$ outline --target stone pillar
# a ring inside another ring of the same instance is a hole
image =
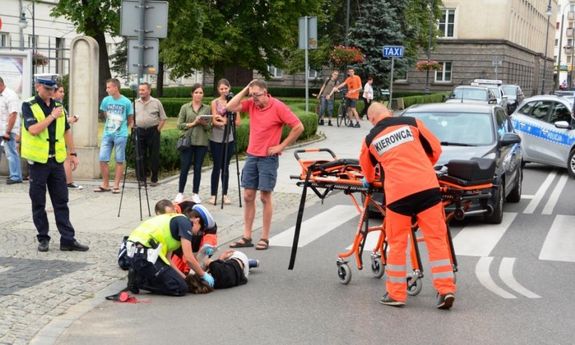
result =
[[[79,120],[73,125],[73,137],[80,164],[74,173],[75,177],[81,179],[91,179],[100,177],[98,138],[98,122],[99,102],[98,98],[99,74],[99,50],[97,41],[91,37],[81,36],[74,39],[71,43],[71,59],[69,85],[69,107],[70,114],[79,116]]]

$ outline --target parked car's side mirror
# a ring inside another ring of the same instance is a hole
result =
[[[557,121],[553,123],[556,128],[563,129],[571,130],[572,128],[568,122],[566,121]]]
[[[508,146],[514,144],[520,143],[521,142],[521,138],[515,133],[505,133],[500,140],[499,143],[502,146]]]

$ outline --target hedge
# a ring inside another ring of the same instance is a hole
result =
[[[305,97],[305,88],[287,88],[271,87],[267,90],[275,97],[297,97],[301,98]],[[179,87],[164,87],[162,98],[184,98],[191,99],[191,86],[183,86]],[[122,95],[132,99],[136,93],[132,89],[126,88],[122,88],[120,91]],[[204,97],[215,97],[214,94],[212,85],[204,85]],[[241,91],[244,86],[238,86],[236,87],[232,87],[232,92],[235,94]],[[319,92],[319,88],[309,88],[309,94],[310,94]],[[155,87],[152,91],[152,96],[156,97],[158,96]]]
[[[440,93],[436,93],[432,94],[424,95],[411,96],[403,97],[404,103],[405,108],[415,104],[435,103],[439,103],[443,102],[448,93],[444,92]]]
[[[179,129],[170,129],[161,132],[160,145],[160,171],[173,171],[180,169],[180,156],[175,147],[180,133]],[[317,130],[317,116],[313,113],[302,111],[295,109],[294,111],[306,128],[298,140],[304,140],[313,137]],[[236,141],[236,149],[239,154],[244,154],[248,146],[249,134],[249,122],[247,118],[242,118],[241,124],[236,127],[237,140]],[[133,142],[130,140],[126,149],[126,155],[129,167],[135,167],[135,159]],[[282,132],[282,140],[288,135],[290,128],[285,125]],[[204,165],[211,165],[211,155],[207,155]]]

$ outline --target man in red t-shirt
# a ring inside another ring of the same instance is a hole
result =
[[[252,247],[252,230],[256,209],[255,201],[256,191],[260,190],[260,198],[263,204],[263,224],[261,237],[256,245],[256,249],[261,250],[267,249],[269,245],[269,235],[273,211],[272,202],[272,192],[276,182],[279,163],[278,157],[285,148],[299,137],[304,130],[304,126],[299,119],[285,104],[269,95],[265,81],[256,79],[252,81],[226,104],[226,110],[232,112],[244,112],[249,114],[250,123],[249,142],[247,150],[247,157],[242,173],[241,185],[244,189],[244,228],[243,237],[229,246],[233,248]],[[283,125],[287,125],[292,128],[287,137],[281,142],[281,137]],[[247,95],[248,99],[242,100]]]
[[[358,128],[360,127],[359,121],[359,117],[358,113],[356,109],[356,103],[359,98],[359,93],[362,88],[362,82],[360,77],[356,75],[353,68],[348,68],[347,73],[348,77],[339,85],[335,87],[336,91],[345,86],[347,86],[347,92],[345,96],[346,103],[347,115],[350,116],[350,111],[357,122],[354,126],[351,120],[350,126]]]

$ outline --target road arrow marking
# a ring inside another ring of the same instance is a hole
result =
[[[552,226],[548,232],[539,255],[540,260],[575,262],[575,216],[557,215],[554,220]]]
[[[537,191],[535,195],[528,205],[524,210],[523,213],[528,214],[532,214],[544,196],[547,190],[554,179],[556,175],[556,171],[551,171],[553,172],[550,172],[545,180],[542,184]]]
[[[453,239],[454,246],[456,255],[473,256],[489,256],[492,251],[516,217],[518,213],[509,213],[505,212],[502,223],[497,225],[477,224],[468,225],[459,232]]]
[[[481,257],[477,263],[475,272],[478,279],[482,285],[492,292],[501,297],[507,299],[515,299],[516,296],[508,292],[497,285],[493,280],[489,272],[489,268],[494,257]]]
[[[540,298],[542,297],[536,294],[524,287],[514,278],[513,273],[513,267],[515,262],[515,258],[508,258],[504,257],[500,265],[499,270],[499,275],[504,283],[510,288],[521,294],[526,297],[531,298]]]
[[[342,224],[359,215],[355,206],[337,205],[317,215],[302,222],[301,227],[298,248],[301,248],[340,226]],[[291,247],[293,243],[293,238],[295,230],[295,226],[293,226],[288,229],[270,238],[270,244],[274,246]]]

